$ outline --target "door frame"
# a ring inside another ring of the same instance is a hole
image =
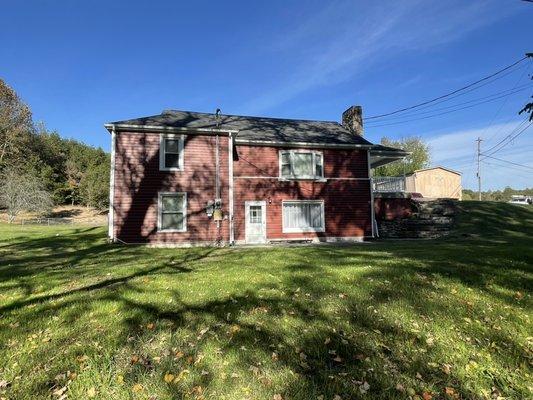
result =
[[[267,227],[266,223],[267,219],[266,208],[266,201],[245,201],[245,243],[249,244],[253,244],[266,243],[267,241],[267,230],[266,232]],[[263,240],[259,242],[254,242],[250,243],[248,235],[249,215],[249,210],[250,206],[261,206],[262,210],[262,218],[263,236]]]

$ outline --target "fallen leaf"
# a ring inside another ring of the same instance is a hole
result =
[[[344,360],[339,356],[336,356],[333,360],[336,362],[340,363]]]
[[[273,400],[283,400],[283,398],[281,394],[276,394],[273,396]]]
[[[422,396],[423,400],[432,400],[432,395],[428,392],[423,392]]]
[[[182,380],[184,376],[190,373],[190,371],[186,369],[182,371],[178,374],[178,376],[174,379],[174,383],[177,383]]]
[[[124,382],[124,376],[122,375],[117,375],[116,380],[118,384],[123,384]]]
[[[137,383],[133,385],[132,390],[135,392],[140,392],[144,389],[142,385]]]
[[[399,382],[396,386],[396,390],[401,391],[399,392],[404,392],[405,390],[404,386],[400,383]]]
[[[139,362],[139,356],[135,355],[134,354],[131,358],[131,364],[135,364]]]
[[[275,352],[273,352],[271,356],[272,361],[278,361],[279,357],[277,353]]]
[[[93,387],[91,387],[91,388],[87,390],[87,396],[90,398],[92,398],[96,396],[96,389]]]
[[[361,393],[361,394],[365,394],[370,388],[370,385],[365,381],[361,386],[360,384],[359,389]]]
[[[164,376],[164,380],[166,383],[170,383],[174,381],[175,377],[175,375],[167,372]]]
[[[451,372],[451,365],[447,364],[443,364],[442,369],[443,372],[447,375],[449,375]]]
[[[147,329],[149,330],[153,330],[155,328],[155,324],[153,323],[148,323],[146,326]]]
[[[194,386],[191,390],[191,394],[195,394],[200,395],[203,393],[203,389],[202,386]]]
[[[327,337],[324,342],[325,345],[329,344],[331,341],[332,340],[328,337]]]
[[[88,360],[90,358],[86,355],[81,355],[76,358],[76,360],[80,363],[82,363]]]
[[[66,396],[65,392],[67,391],[67,386],[63,386],[65,387],[58,388],[52,392],[53,395],[64,399]]]
[[[336,394],[335,396],[334,394],[333,400],[342,400],[341,396],[340,396]]]
[[[458,395],[452,387],[445,387],[445,394],[450,398],[454,399],[458,399],[459,397]]]

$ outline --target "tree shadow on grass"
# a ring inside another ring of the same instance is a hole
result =
[[[25,388],[30,393],[43,393],[51,387],[50,377],[68,368],[80,369],[76,357],[86,354],[95,359],[94,370],[110,359],[99,361],[101,350],[94,343],[104,339],[111,342],[105,351],[112,354],[112,363],[126,370],[125,381],[129,386],[147,377],[160,381],[166,371],[192,370],[191,377],[182,383],[166,385],[161,393],[177,399],[189,395],[193,387],[202,386],[206,398],[220,398],[222,394],[237,394],[246,383],[259,394],[250,398],[271,398],[277,392],[287,399],[332,398],[336,393],[345,398],[406,398],[406,393],[396,389],[398,383],[419,393],[428,390],[438,396],[447,385],[466,398],[479,398],[479,387],[496,387],[510,398],[526,398],[528,389],[518,383],[525,374],[522,364],[528,362],[527,350],[517,337],[498,320],[481,304],[469,305],[462,293],[451,295],[447,288],[456,286],[466,292],[471,289],[479,299],[491,298],[490,307],[527,307],[526,299],[519,303],[511,294],[516,291],[526,292],[531,286],[531,267],[526,238],[519,236],[512,249],[478,239],[380,243],[370,246],[324,246],[286,249],[224,250],[204,249],[170,250],[109,246],[81,231],[78,236],[85,244],[68,243],[73,249],[55,255],[56,243],[48,243],[38,256],[39,271],[30,266],[32,256],[14,245],[10,258],[17,278],[28,278],[37,274],[49,280],[53,269],[44,266],[74,260],[81,266],[77,269],[53,272],[63,285],[87,268],[95,268],[91,273],[98,281],[69,289],[10,302],[0,309],[3,316],[18,318],[28,335],[42,328],[33,321],[61,315],[64,323],[75,327],[75,331],[59,332],[49,346],[38,348],[33,356],[39,366],[35,372],[43,371],[51,350],[69,361],[65,363],[53,362],[52,370]],[[490,352],[492,360],[486,373],[472,377],[465,373],[465,364],[471,360],[482,364],[480,354]],[[208,295],[195,295],[203,287],[196,279],[233,280],[233,286],[216,285]],[[463,343],[472,354],[450,354],[453,345],[435,328],[449,330],[449,338]],[[1,331],[9,341],[16,335],[4,322]],[[176,360],[174,348],[182,350],[194,360],[191,365],[185,356]],[[110,326],[101,326],[98,315],[105,310]],[[102,277],[108,264],[114,268],[111,277]],[[126,355],[139,355],[142,362],[132,363]],[[167,292],[173,293],[171,302],[162,301]],[[164,344],[154,350],[152,344],[161,339]],[[41,243],[29,244],[36,251],[43,247]],[[501,235],[496,239],[510,242],[510,236]],[[74,343],[81,340],[87,347],[81,348]],[[152,321],[156,327],[152,330],[145,328]],[[453,365],[449,372],[444,369],[443,364]],[[258,276],[246,273],[252,267]],[[371,385],[366,395],[364,381]],[[216,358],[229,362],[223,366]]]

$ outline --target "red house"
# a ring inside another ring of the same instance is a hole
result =
[[[183,245],[262,243],[292,240],[321,241],[357,241],[374,236],[374,213],[370,168],[403,157],[405,153],[373,144],[362,137],[362,108],[354,105],[343,113],[341,122],[277,119],[167,110],[158,115],[105,124],[112,136],[112,161],[110,191],[109,238],[115,242]]]

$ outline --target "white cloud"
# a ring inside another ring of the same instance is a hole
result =
[[[520,119],[512,122],[462,130],[439,134],[427,140],[430,145],[433,165],[442,165],[463,172],[463,186],[467,188],[474,188],[477,184],[475,173],[477,168],[476,159],[476,139],[480,136],[483,140],[481,150],[489,149],[503,139],[524,120]],[[533,170],[516,166],[497,160],[485,158],[481,165],[482,184],[484,189],[500,189],[506,186],[511,186],[516,188],[533,187]],[[497,152],[493,156],[504,160],[533,167],[533,161],[531,157],[533,146],[533,125],[513,142]]]
[[[511,11],[510,6],[503,13],[496,0],[468,3],[463,1],[438,3],[411,0],[370,3],[366,2],[338,1],[331,3],[316,14],[306,18],[290,32],[285,32],[283,36],[274,40],[275,45],[267,51],[279,52],[295,60],[293,69],[287,73],[287,78],[262,95],[256,96],[243,107],[249,113],[256,113],[277,106],[306,91],[317,87],[331,85],[348,80],[369,67],[379,58],[381,62],[400,52],[415,49],[425,49],[453,41],[480,27],[491,23]],[[494,13],[496,5],[500,11]]]

